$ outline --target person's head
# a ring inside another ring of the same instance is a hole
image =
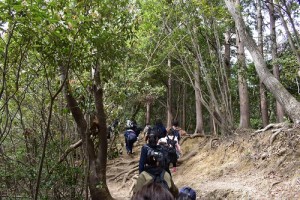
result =
[[[160,119],[156,119],[155,124],[156,126],[160,126],[163,125],[162,120]]]
[[[148,143],[150,146],[154,146],[157,145],[158,140],[158,138],[159,140],[158,135],[154,129],[149,128],[147,136]]]
[[[180,126],[179,125],[179,124],[178,120],[174,119],[172,122],[172,125],[176,127]]]
[[[130,120],[127,120],[126,123],[126,129],[132,129],[134,127],[134,123]]]
[[[173,136],[174,136],[174,134],[175,130],[171,129],[170,128],[167,132],[168,135]]]
[[[170,191],[164,188],[161,184],[153,182],[152,182],[143,186],[140,190],[135,193],[131,199],[132,200],[175,200],[173,196],[170,192]]]

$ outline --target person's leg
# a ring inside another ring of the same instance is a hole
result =
[[[129,146],[129,142],[125,136],[125,141],[127,154],[129,154],[130,151]]]
[[[132,154],[133,145],[134,141],[129,141],[129,145],[128,150],[129,148],[129,153]]]
[[[177,160],[175,158],[172,163],[173,166],[172,171],[172,172],[176,172],[177,170],[176,166]]]

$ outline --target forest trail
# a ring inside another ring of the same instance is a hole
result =
[[[195,189],[197,193],[197,199],[202,199],[206,200],[213,199],[283,199],[293,200],[300,199],[300,128],[294,127],[284,124],[270,125],[266,130],[237,130],[232,136],[224,137],[202,136],[188,136],[182,140],[181,146],[183,151],[183,155],[179,161],[179,166],[176,173],[173,173],[174,181],[178,188],[185,186],[189,186]],[[140,149],[144,142],[141,138],[134,148],[134,154],[130,156],[124,154],[119,158],[109,161],[107,172],[108,186],[113,197],[119,200],[131,199],[131,190],[138,175],[138,162]]]

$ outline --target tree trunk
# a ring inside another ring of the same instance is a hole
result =
[[[244,22],[240,12],[236,8],[234,3],[230,0],[224,0],[228,8],[228,9],[235,21],[237,29],[239,30],[240,36],[243,41],[245,41],[245,45],[249,51],[253,59],[255,66],[255,68],[260,78],[263,82],[267,88],[283,106],[288,116],[296,123],[300,123],[300,104],[283,86],[274,76],[274,75],[270,73],[264,61],[263,57],[258,48],[254,40],[247,31],[246,26]]]
[[[103,108],[103,97],[101,85],[99,83],[99,72],[96,68],[95,76],[96,84],[93,88],[94,95],[96,108],[96,115],[98,119],[99,123],[99,129],[98,133],[99,141],[99,145],[96,150],[92,140],[90,136],[90,133],[87,122],[84,117],[84,115],[72,93],[67,76],[66,69],[62,68],[62,72],[63,78],[67,80],[64,87],[64,92],[67,102],[68,106],[77,125],[79,134],[80,133],[83,144],[84,152],[88,161],[89,168],[88,169],[88,185],[92,200],[109,199],[107,200],[113,199],[110,194],[106,184],[106,162],[107,158],[106,119]],[[98,152],[98,155],[95,153]]]
[[[300,54],[299,47],[297,48],[294,43],[292,36],[288,28],[288,26],[281,11],[282,10],[277,7],[278,8],[277,10],[280,16],[281,20],[283,26],[288,39],[289,44],[292,50],[296,57],[298,63],[298,67],[300,70]],[[296,35],[294,30],[295,38],[297,38],[297,33]],[[297,45],[297,42],[296,43]]]
[[[230,56],[230,45],[231,47],[230,42],[231,39],[230,34],[231,34],[230,30],[228,30],[225,32],[225,36],[224,53],[224,62],[227,78],[228,80],[230,77],[231,73]]]
[[[168,81],[167,96],[167,127],[171,127],[172,125],[172,117],[173,119],[172,112],[172,82],[171,65],[171,60],[172,59],[168,58],[168,68],[170,72],[168,77]]]
[[[277,63],[278,56],[277,55],[277,48],[276,33],[275,20],[274,11],[274,7],[273,0],[270,0],[268,4],[270,21],[270,28],[271,34],[270,32],[271,40],[272,57],[273,65],[273,73],[276,79],[280,80],[280,76],[279,67]],[[283,122],[284,118],[284,112],[283,108],[278,100],[276,100],[276,110],[277,122]]]
[[[238,75],[238,86],[239,90],[240,108],[240,123],[239,127],[242,128],[249,128],[250,124],[249,104],[249,101],[248,88],[245,76],[246,76],[246,65],[245,60],[244,45],[239,36],[238,30],[237,32],[237,37],[236,41],[238,50],[237,49],[238,55],[237,55]]]
[[[186,104],[187,90],[187,86],[184,82],[183,84],[183,90],[182,105],[182,115],[181,122],[181,126],[185,131],[186,129]]]
[[[150,101],[147,101],[146,104],[146,124],[150,124],[150,111],[151,105]]]
[[[260,79],[259,89],[260,87],[260,108],[262,120],[263,127],[267,126],[269,123],[268,109],[267,98],[266,90],[265,86]],[[262,27],[263,22],[261,8],[261,0],[257,0],[257,23],[258,41],[258,46],[261,54],[263,55],[263,35],[262,31],[263,25]]]
[[[204,133],[203,124],[203,116],[202,112],[201,97],[201,96],[200,77],[200,70],[198,66],[196,66],[194,71],[195,89],[195,95],[196,113],[196,126],[195,133],[201,134]]]
[[[103,88],[101,83],[100,72],[100,67],[98,62],[96,65],[94,81],[94,88],[93,88],[96,111],[98,120],[99,118],[99,129],[98,134],[99,142],[98,146],[97,157],[90,163],[91,171],[90,178],[92,182],[91,186],[93,190],[90,189],[93,200],[108,199],[113,199],[108,189],[106,181],[106,176],[107,154],[107,146],[108,148],[107,139],[107,134],[106,115],[104,110],[103,93]]]

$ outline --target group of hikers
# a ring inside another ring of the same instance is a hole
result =
[[[192,200],[196,200],[196,193],[191,187],[184,187],[179,190],[174,183],[171,174],[176,172],[177,168],[176,162],[182,153],[179,142],[182,135],[187,133],[180,131],[177,120],[173,120],[172,127],[167,130],[160,119],[155,122],[154,126],[146,125],[143,131],[144,132],[145,144],[142,146],[139,161],[139,174],[133,192],[132,200],[157,200],[161,199]],[[133,154],[133,145],[135,141],[137,141],[142,129],[138,127],[135,121],[127,120],[126,127],[126,131],[124,132],[127,154]],[[172,163],[172,171],[169,170]]]

